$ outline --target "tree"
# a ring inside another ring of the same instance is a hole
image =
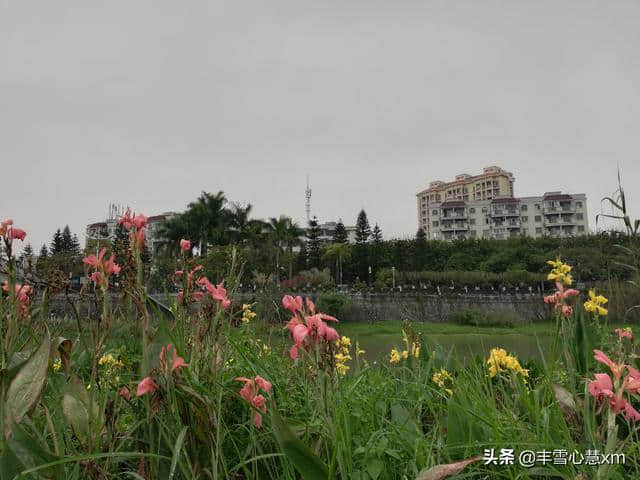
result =
[[[344,225],[341,218],[336,225],[333,236],[332,243],[348,243],[348,234]]]
[[[46,245],[44,243],[40,250],[36,263],[36,270],[39,275],[43,275],[45,273],[48,261],[49,253]]]
[[[336,262],[336,284],[342,284],[343,280],[343,265],[345,260],[351,257],[351,246],[346,243],[334,243],[325,248],[324,256],[327,260]]]
[[[307,241],[308,256],[308,268],[321,268],[321,256],[320,233],[320,229],[315,215],[309,222],[309,226],[307,230],[307,236],[308,242]]]
[[[383,239],[382,236],[382,232],[380,228],[377,223],[376,223],[371,234],[371,239],[373,243],[377,244],[381,244]]]
[[[296,263],[296,271],[303,271],[308,269],[308,259],[307,242],[302,240],[301,244],[300,249],[297,256]]]
[[[34,254],[33,249],[30,243],[27,243],[24,248],[19,258],[20,263],[23,271],[27,272],[31,272],[33,269],[33,260]]]
[[[293,272],[293,248],[298,245],[302,243],[300,237],[304,234],[303,230],[299,228],[296,222],[290,219],[289,220],[285,234],[285,243],[287,247],[288,251],[289,263],[289,272],[288,278],[291,279]]]
[[[416,234],[416,241],[419,242],[424,242],[427,240],[426,235],[426,234],[422,228],[419,228]]]
[[[52,256],[64,252],[64,242],[62,234],[60,229],[57,229],[53,236],[50,248],[50,252]]]
[[[367,217],[366,213],[363,208],[359,213],[357,218],[355,239],[357,244],[363,244],[367,242],[371,234],[371,231]]]
[[[73,240],[69,225],[65,225],[62,231],[61,250],[63,252],[71,252],[73,249]]]
[[[280,278],[280,257],[287,238],[290,221],[289,217],[282,215],[278,218],[272,217],[267,224],[267,230],[270,238],[276,248],[275,268],[276,278],[279,282]]]

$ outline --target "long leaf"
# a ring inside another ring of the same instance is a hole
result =
[[[458,473],[467,466],[482,459],[480,456],[448,464],[437,465],[422,471],[417,475],[416,480],[440,480],[442,479]]]
[[[47,378],[47,372],[49,360],[50,344],[50,335],[47,330],[44,340],[38,349],[34,352],[20,369],[11,382],[6,394],[5,407],[5,437],[9,438],[12,424],[21,422],[24,416],[31,411],[38,403]]]
[[[328,477],[328,470],[326,466],[317,455],[316,455],[293,434],[291,430],[279,414],[275,402],[272,398],[270,409],[272,425],[275,437],[284,453],[300,473],[305,480],[326,480]]]
[[[188,427],[184,426],[180,432],[177,439],[173,450],[173,454],[169,476],[169,480],[173,479],[175,471],[185,437]]]

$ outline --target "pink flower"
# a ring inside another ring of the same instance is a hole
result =
[[[160,359],[160,363],[165,372],[169,372],[169,366],[166,361],[166,353],[172,356],[170,368],[172,372],[180,368],[188,366],[182,357],[178,356],[177,352],[175,348],[172,344],[167,344],[166,348],[163,346],[159,355]]]
[[[148,220],[146,216],[142,214],[139,214],[134,216],[133,220],[133,224],[136,228],[136,229],[140,230],[146,227],[147,223]]]
[[[565,290],[563,284],[559,282],[556,282],[556,291],[551,295],[545,296],[543,299],[545,303],[554,305],[555,310],[565,318],[569,317],[573,310],[571,306],[566,303],[570,298],[579,295],[579,291],[575,289],[569,289]]]
[[[146,216],[142,214],[134,215],[129,208],[120,219],[118,223],[122,225],[129,232],[130,242],[135,249],[140,250],[144,247],[146,237],[145,233],[145,229],[148,220]]]
[[[180,242],[180,247],[183,252],[187,252],[191,250],[191,243],[189,240],[185,239],[181,239]]]
[[[197,281],[198,285],[204,286],[214,300],[218,301],[223,309],[228,308],[231,303],[227,296],[227,290],[223,287],[224,279],[219,285],[215,286],[205,277],[201,277]]]
[[[24,241],[25,237],[26,237],[26,233],[24,230],[17,228],[12,228],[10,231],[10,237],[13,241],[13,239],[18,239],[22,241]]]
[[[603,352],[601,350],[595,349],[594,352],[594,359],[601,363],[605,365],[610,369],[614,376],[616,382],[621,376],[625,367],[625,364],[618,364],[614,362]]]
[[[266,400],[264,396],[258,392],[262,389],[266,394],[271,390],[272,384],[261,376],[257,376],[253,379],[242,377],[235,378],[238,381],[244,382],[244,386],[240,389],[239,393],[241,397],[257,410],[254,414],[253,421],[255,427],[260,428],[262,424],[262,414],[266,412]]]
[[[94,268],[95,270],[90,277],[95,284],[107,289],[109,285],[109,277],[112,275],[118,275],[121,270],[120,266],[115,263],[115,257],[112,253],[109,259],[105,261],[104,259],[106,252],[106,248],[102,248],[97,256],[93,255],[89,255],[83,259],[84,263]]]
[[[33,291],[33,287],[28,285],[14,284],[14,291],[15,297],[18,301],[21,314],[27,313],[30,302],[30,296]],[[10,289],[9,286],[8,281],[5,281],[1,289],[8,293]]]
[[[131,399],[131,394],[128,388],[123,386],[119,389],[118,394],[120,397],[127,401],[130,401]]]
[[[282,300],[283,307],[288,310],[294,315],[298,312],[301,312],[303,308],[303,302],[302,297],[298,296],[294,298],[290,295],[285,295]]]
[[[640,421],[640,412],[639,412],[627,401],[626,400],[623,407],[624,411],[624,416],[626,420]]]
[[[609,397],[613,397],[613,384],[611,379],[608,374],[600,373],[594,375],[596,379],[588,383],[587,388],[590,395],[597,398],[603,395]]]
[[[622,329],[619,328],[615,329],[615,332],[618,336],[621,341],[624,338],[626,338],[632,341],[633,335],[631,328],[626,328]]]
[[[158,388],[151,377],[149,376],[140,381],[137,387],[137,391],[136,395],[139,397],[148,393],[154,393]]]

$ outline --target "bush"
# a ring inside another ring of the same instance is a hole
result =
[[[345,310],[349,303],[348,297],[337,292],[326,292],[328,293],[323,293],[318,297],[317,304],[317,310],[339,318]]]
[[[488,312],[475,309],[466,309],[454,312],[450,316],[452,322],[462,325],[470,325],[480,327],[502,327],[513,328],[515,322],[513,315],[507,312]]]

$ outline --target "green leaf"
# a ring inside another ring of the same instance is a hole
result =
[[[185,437],[188,427],[184,426],[179,434],[173,449],[173,454],[169,476],[169,480],[173,479],[175,471]]]
[[[317,456],[293,434],[291,430],[278,413],[275,402],[272,398],[270,408],[272,425],[274,434],[281,448],[287,457],[301,474],[305,480],[326,480],[328,477],[328,469],[318,456]]]
[[[38,349],[34,352],[20,369],[11,382],[6,394],[5,407],[5,437],[9,438],[12,423],[20,423],[25,415],[29,413],[37,404],[39,400],[47,378],[47,372],[49,361],[50,343],[50,335],[47,330],[44,340]]]
[[[29,433],[21,426],[14,423],[11,427],[11,435],[8,441],[6,449],[11,451],[8,458],[13,457],[18,460],[18,473],[30,468],[56,461],[58,458],[44,446],[41,443],[40,439]],[[49,467],[42,472],[45,477],[50,478],[60,478],[60,473],[57,468]]]
[[[80,379],[76,377],[71,377],[69,383],[66,385],[62,400],[62,411],[64,416],[72,428],[75,434],[82,444],[87,444],[90,436],[94,438],[100,433],[104,421],[103,416],[96,401],[92,401],[89,394]]]
[[[58,337],[54,339],[51,345],[51,358],[55,357],[56,353],[59,355],[62,365],[67,375],[69,374],[70,358],[71,351],[73,343],[72,340],[62,337]]]
[[[366,463],[366,470],[370,477],[371,476],[373,480],[377,480],[384,468],[384,464],[381,460],[377,459],[368,459]]]

